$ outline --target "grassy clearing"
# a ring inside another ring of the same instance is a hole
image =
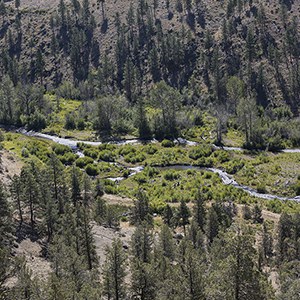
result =
[[[277,154],[269,153],[261,153],[261,154],[254,156],[234,154],[236,158],[237,156],[245,162],[245,166],[235,174],[235,178],[239,183],[247,185],[257,189],[262,189],[266,192],[289,197],[295,196],[300,193],[298,189],[299,183],[300,153],[281,153]]]
[[[66,117],[70,113],[74,114],[78,114],[80,110],[84,104],[82,101],[68,99],[58,98],[54,95],[47,94],[45,97],[52,107],[52,111],[49,118],[50,124],[42,131],[64,137],[69,137],[81,140],[91,140],[94,136],[91,127],[91,123],[88,123],[85,130],[68,130],[64,128]]]
[[[164,168],[152,167],[156,165],[174,165],[178,164],[197,165],[210,164],[215,167],[222,168],[233,175],[238,182],[256,188],[264,188],[266,192],[287,196],[295,196],[299,183],[300,154],[295,153],[291,154],[285,153],[276,154],[268,153],[253,154],[228,152],[220,150],[214,151],[206,144],[196,147],[190,147],[176,146],[167,148],[159,144],[118,146],[114,145],[102,145],[98,147],[82,147],[88,161],[83,162],[67,147],[57,145],[50,141],[29,137],[16,133],[5,133],[4,149],[12,151],[25,162],[34,159],[44,163],[53,149],[60,159],[67,165],[74,163],[83,169],[92,164],[97,170],[97,174],[103,181],[106,193],[113,195],[119,195],[133,198],[140,187],[148,193],[152,207],[158,212],[168,203],[174,204],[181,201],[192,202],[199,188],[207,201],[231,201],[242,204],[252,204],[257,203],[268,210],[276,213],[287,212],[300,212],[300,206],[297,202],[275,200],[269,201],[250,197],[247,193],[228,185],[224,185],[218,175],[204,170],[175,170]],[[117,184],[107,179],[109,177],[127,177],[130,173],[124,166],[110,163],[116,161],[128,166],[145,165],[144,171],[126,179]]]
[[[4,149],[14,152],[22,161],[26,162],[26,161],[38,158],[40,160],[44,161],[47,156],[51,151],[51,148],[53,144],[52,142],[47,140],[39,139],[32,137],[28,137],[21,134],[15,133],[4,133],[5,139],[2,143]]]
[[[144,189],[148,194],[152,207],[159,212],[168,203],[177,203],[182,200],[186,202],[191,202],[194,198],[198,190],[200,189],[206,200],[225,201],[223,200],[231,201],[242,200],[243,197],[248,197],[245,193],[230,186],[224,186],[218,175],[202,170],[187,170],[183,171],[167,170],[162,170],[155,168],[147,167],[144,171],[121,182],[118,188],[118,193],[123,194],[129,197],[133,197],[139,188]]]
[[[237,147],[242,147],[245,141],[245,138],[242,132],[238,130],[231,128],[230,127],[225,135],[224,134],[223,141],[226,146]]]

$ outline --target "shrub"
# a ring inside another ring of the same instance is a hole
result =
[[[86,148],[85,150],[84,148],[83,154],[86,156],[90,157],[94,159],[97,159],[98,155],[98,153],[97,149],[93,148]]]
[[[202,157],[198,159],[195,164],[198,166],[202,167],[206,167],[206,168],[214,166],[213,165],[213,160],[210,158],[208,158]]]
[[[131,154],[136,153],[136,149],[131,145],[127,145],[123,146],[121,149],[120,147],[119,154],[119,155],[124,156]]]
[[[140,184],[143,184],[147,182],[147,178],[145,174],[141,173],[137,174],[135,177],[134,175],[134,179]]]
[[[113,152],[108,150],[103,150],[105,151],[101,151],[99,154],[99,159],[107,162],[114,162],[115,160],[115,156]]]
[[[180,178],[180,174],[177,172],[173,170],[170,170],[164,175],[164,179],[169,181],[178,180]]]
[[[151,155],[155,154],[158,150],[156,146],[149,144],[151,145],[146,145],[148,146],[144,147],[144,151],[148,154]]]
[[[244,167],[244,162],[241,160],[232,160],[234,161],[230,161],[224,164],[224,167],[227,173],[231,174],[235,174],[236,173]]]
[[[21,151],[21,155],[22,157],[27,158],[29,157],[29,152],[27,148],[25,147],[23,147]]]
[[[0,142],[3,142],[5,138],[4,135],[3,131],[1,129],[0,132]]]
[[[118,190],[117,192],[117,187],[109,185],[105,185],[105,189],[104,187],[105,193],[110,194],[117,194]]]
[[[88,164],[85,168],[86,173],[90,176],[97,176],[99,173],[99,171],[96,165],[92,164]]]
[[[162,147],[168,148],[173,147],[174,147],[174,142],[170,140],[164,139],[161,143]]]
[[[230,154],[226,151],[222,150],[218,150],[214,152],[214,158],[215,156],[217,160],[221,163],[222,163],[226,162],[230,160]]]
[[[88,157],[80,157],[82,158],[78,158],[75,163],[76,163],[76,166],[80,168],[83,168],[89,164],[92,164],[94,162],[92,158]]]
[[[196,147],[189,152],[189,157],[194,160],[197,160],[202,157],[209,157],[213,152],[213,150],[211,146],[207,145],[201,145],[197,147]]]
[[[72,152],[71,148],[65,145],[56,144],[56,146],[55,144],[52,148],[55,153],[55,154],[60,155],[64,155],[65,153]]]
[[[279,151],[285,148],[284,147],[284,146],[282,138],[278,135],[277,135],[274,137],[270,138],[268,142],[269,142],[269,143],[268,147],[270,151],[275,151],[273,152]]]
[[[110,172],[111,170],[111,165],[107,163],[103,162],[100,162],[99,164],[98,162],[98,166],[101,172]]]
[[[63,98],[70,99],[78,99],[79,97],[79,92],[77,88],[69,81],[64,81],[59,87],[57,90],[57,95]]]
[[[128,178],[131,172],[129,171],[131,170],[126,169],[123,173],[123,175],[121,175],[125,178]]]
[[[127,155],[126,155],[124,159],[127,163],[130,163],[135,164],[135,163],[144,161],[146,158],[144,154],[142,153],[137,154],[135,153],[131,153]]]
[[[47,125],[46,118],[43,114],[37,111],[35,111],[35,113],[29,117],[27,123],[28,129],[33,130],[40,130],[46,128]]]
[[[77,157],[74,153],[70,152],[68,152],[63,155],[58,155],[58,157],[61,161],[63,164],[68,165],[72,165],[75,161]]]
[[[144,171],[145,174],[147,174],[147,176],[151,178],[158,174],[159,174],[159,173],[158,169],[157,169],[153,167],[147,166]]]
[[[296,194],[298,197],[300,194],[300,184],[299,179],[298,182],[293,186],[295,187],[293,187]]]
[[[127,222],[128,221],[128,217],[126,216],[121,216],[120,221],[123,222]]]
[[[105,144],[100,144],[98,147],[99,150],[101,151],[105,150],[109,150],[112,151],[116,149],[116,146],[112,144],[111,144],[103,143]]]
[[[204,122],[203,123],[203,118],[201,114],[197,113],[194,118],[194,125],[197,126],[203,126]]]
[[[267,190],[265,184],[261,183],[260,182],[257,186],[257,192],[263,194],[267,193]]]
[[[65,123],[64,127],[68,130],[71,130],[76,129],[76,124],[74,114],[70,113],[66,115],[65,119]]]
[[[77,123],[77,129],[80,130],[84,130],[85,128],[85,122],[83,118],[80,118]]]

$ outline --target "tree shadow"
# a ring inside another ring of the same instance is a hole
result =
[[[101,27],[101,33],[105,34],[107,32],[108,28],[108,19],[107,18],[103,20]]]

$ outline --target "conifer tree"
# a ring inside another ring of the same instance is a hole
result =
[[[174,224],[172,224],[174,221],[174,216],[173,211],[170,205],[168,204],[167,204],[164,209],[163,212],[162,217],[164,221],[164,223],[168,225],[170,227]]]
[[[178,214],[179,225],[183,226],[184,230],[185,233],[186,231],[186,225],[190,224],[189,223],[190,211],[185,202],[182,200],[179,207]]]
[[[25,203],[29,206],[31,225],[34,226],[35,222],[35,213],[36,205],[39,203],[40,195],[37,183],[34,177],[33,173],[28,167],[24,167],[21,172],[20,178],[22,186],[22,199],[23,197]]]
[[[206,229],[205,231],[207,236],[210,243],[212,243],[214,239],[217,235],[219,231],[219,226],[218,217],[214,207],[210,207],[208,210],[206,224]]]
[[[133,258],[131,265],[132,278],[131,279],[131,289],[133,293],[133,297],[137,297],[142,300],[150,300],[155,299],[156,293],[156,289],[157,275],[151,264],[147,263],[143,263],[143,262],[137,259]]]
[[[194,215],[193,217],[196,222],[201,230],[204,231],[205,215],[205,211],[203,195],[202,196],[200,190],[198,190],[198,192],[196,196],[195,197],[193,211],[194,209]]]
[[[168,226],[164,224],[161,229],[159,236],[159,248],[163,255],[171,260],[171,261],[174,260],[175,256],[175,254],[173,238],[172,234]]]
[[[127,259],[126,255],[123,250],[122,243],[120,240],[114,240],[111,247],[106,248],[106,258],[105,263],[103,267],[103,274],[104,276],[103,281],[104,293],[108,299],[115,300],[121,300],[125,298],[126,292],[125,282],[126,270]]]
[[[80,183],[79,179],[78,172],[75,166],[72,167],[71,182],[71,197],[74,207],[76,207],[76,206],[81,199],[81,194]]]
[[[20,221],[20,227],[23,222],[23,215],[21,199],[21,182],[19,176],[15,175],[13,176],[10,188],[12,198],[16,203],[19,215]]]
[[[63,212],[63,202],[62,197],[59,197],[59,190],[61,179],[62,174],[63,170],[63,166],[61,162],[55,154],[56,153],[51,153],[49,158],[48,163],[49,166],[51,171],[50,178],[52,179],[53,183],[53,198],[57,201],[59,202],[59,213],[62,214]]]
[[[151,249],[153,242],[153,238],[148,224],[146,223],[142,223],[141,225],[137,226],[131,240],[132,255],[137,259],[144,263],[149,263],[151,259]]]
[[[141,224],[144,222],[149,223],[147,224],[152,224],[153,220],[153,217],[152,217],[148,198],[144,191],[140,190],[139,190],[136,196],[137,200],[134,203],[134,205],[131,212],[131,222],[134,224]]]

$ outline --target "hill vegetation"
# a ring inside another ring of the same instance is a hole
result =
[[[300,57],[299,28],[300,2],[291,0],[137,0],[52,0],[46,1],[28,0],[0,1],[0,127],[0,206],[0,299],[60,300],[71,299],[210,300],[275,300],[299,298],[300,250],[300,206],[297,201],[300,194],[299,155],[300,137],[299,103],[300,87]],[[63,144],[53,137],[63,137],[72,142]]]

